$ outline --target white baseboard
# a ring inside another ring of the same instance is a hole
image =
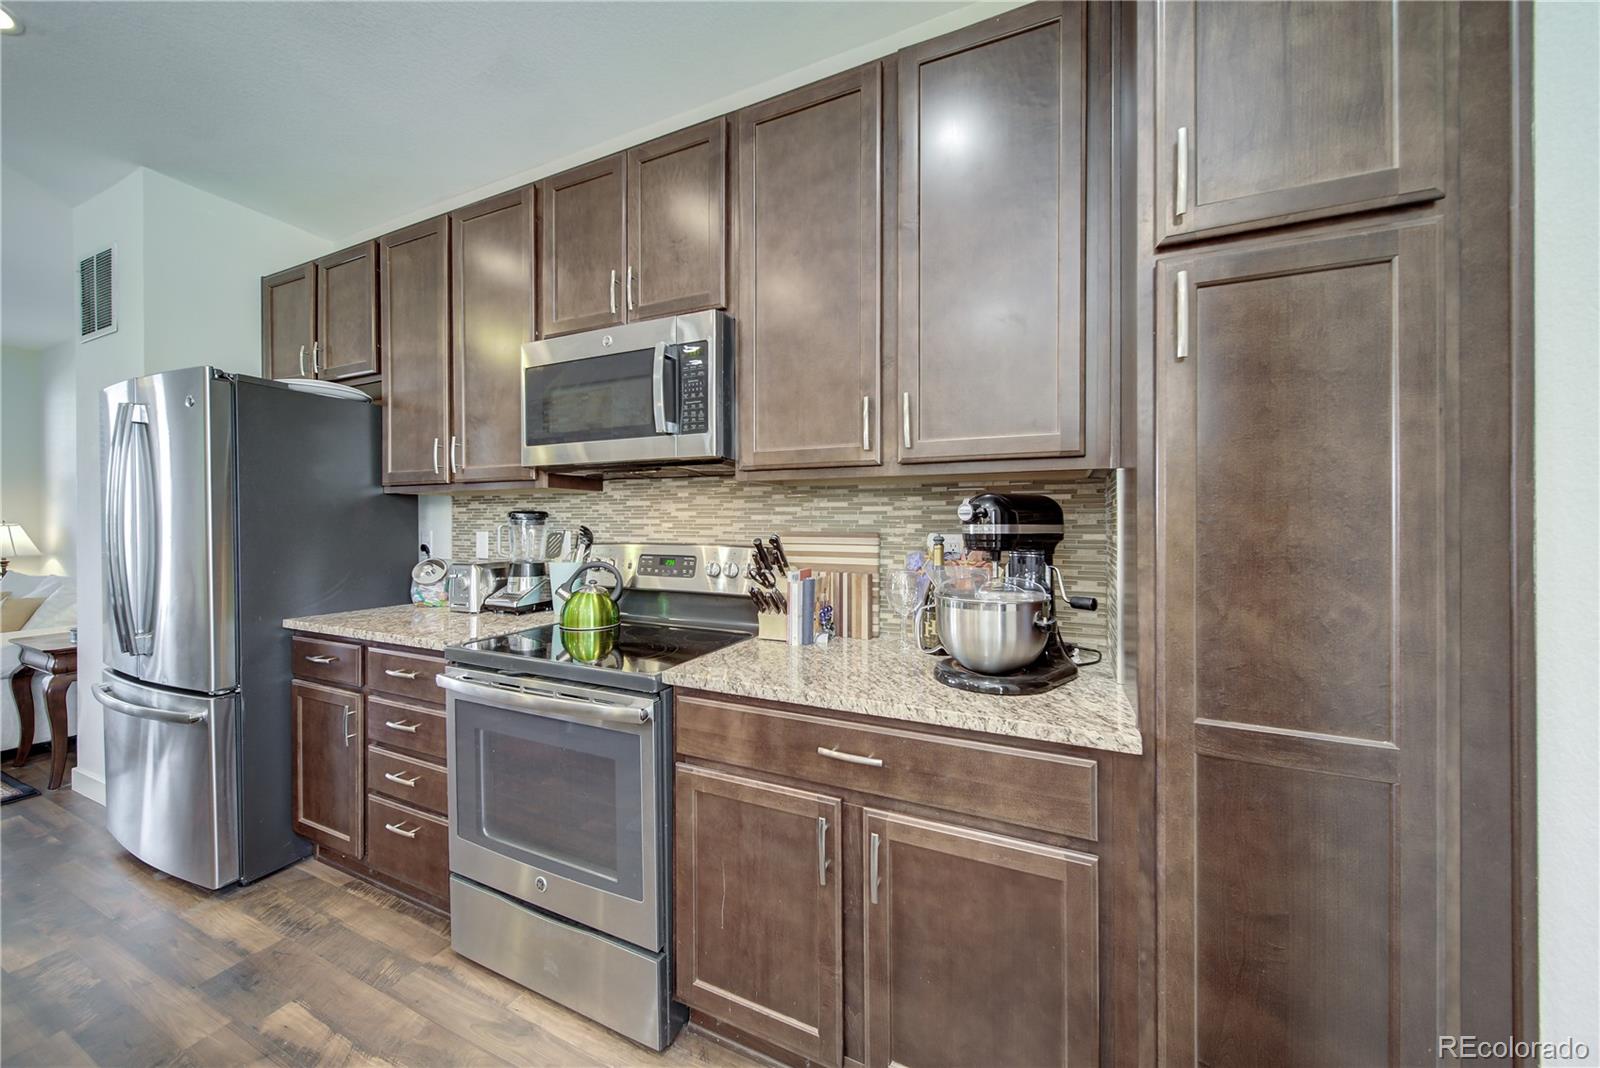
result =
[[[105,805],[106,787],[104,779],[80,767],[73,767],[71,774],[71,788],[76,792],[103,806]]]

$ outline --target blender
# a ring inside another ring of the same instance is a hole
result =
[[[514,510],[508,513],[508,521],[500,527],[506,534],[509,553],[509,572],[505,585],[484,602],[484,609],[502,612],[524,612],[550,608],[552,603],[547,563],[546,525],[549,513],[536,510]]]

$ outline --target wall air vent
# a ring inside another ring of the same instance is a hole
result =
[[[114,275],[115,263],[114,248],[109,248],[82,259],[79,264],[80,340],[89,340],[117,330],[114,303]]]

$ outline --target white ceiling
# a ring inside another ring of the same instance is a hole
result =
[[[1,39],[3,162],[69,203],[78,203],[143,165],[331,239],[355,235],[596,145],[655,126],[881,39],[925,36],[952,20],[971,21],[970,4],[905,2],[389,2],[7,2],[26,32]],[[928,33],[907,32],[932,19]]]

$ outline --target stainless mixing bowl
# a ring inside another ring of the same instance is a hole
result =
[[[1033,662],[1043,652],[1051,625],[1048,616],[1048,595],[1030,590],[1002,590],[970,595],[940,594],[938,623],[941,641],[946,651],[965,667],[978,673],[996,675],[1008,673]]]

